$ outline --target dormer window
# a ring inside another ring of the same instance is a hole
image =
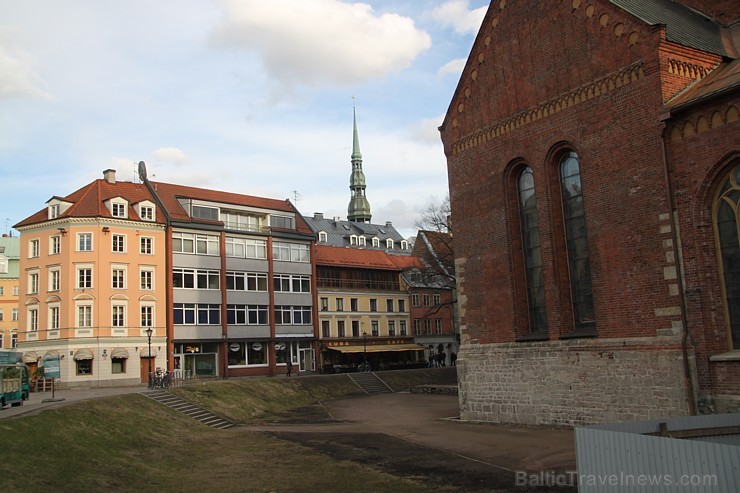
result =
[[[351,235],[350,238],[350,244],[353,245],[357,245],[358,243],[358,237],[355,235]]]
[[[140,209],[140,217],[142,220],[149,221],[153,221],[154,219],[154,208],[150,206],[142,206]]]
[[[366,246],[366,238],[363,236],[359,236],[358,240],[359,246]]]
[[[390,249],[394,249],[394,240],[389,238],[389,239],[386,240],[386,248]]]
[[[111,202],[111,213],[113,217],[123,218],[127,217],[126,210],[127,212],[127,204],[122,202]]]
[[[58,217],[60,215],[61,209],[59,204],[58,204],[49,205],[48,211],[49,213],[49,219],[54,219]]]
[[[322,231],[318,233],[318,236],[319,242],[327,242],[328,240],[328,234],[325,232]]]
[[[379,238],[375,237],[373,237],[372,240],[372,246],[378,248],[380,247],[380,242]]]
[[[403,250],[407,250],[408,248],[408,242],[405,240],[401,240],[401,249]]]

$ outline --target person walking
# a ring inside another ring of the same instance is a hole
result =
[[[286,360],[286,367],[287,373],[286,371],[287,377],[290,377],[292,372],[292,365],[291,358],[289,355],[288,358]]]

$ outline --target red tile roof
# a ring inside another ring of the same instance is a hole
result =
[[[212,221],[190,218],[177,199],[186,198],[210,201],[235,205],[261,208],[294,214],[296,221],[296,232],[313,235],[313,232],[304,219],[290,201],[264,198],[159,182],[151,182],[157,194],[173,219],[180,221],[217,224],[222,223]],[[157,203],[145,184],[121,181],[110,183],[104,179],[98,179],[64,197],[56,196],[52,197],[72,204],[60,217],[113,217],[104,202],[116,197],[124,198],[131,205],[147,200]],[[15,225],[21,227],[47,221],[48,215],[46,207]],[[129,206],[128,217],[135,220],[140,219],[133,208]],[[158,222],[164,222],[165,214],[157,214]]]
[[[416,266],[418,259],[406,256],[391,255],[383,251],[348,247],[337,247],[322,245],[317,245],[316,250],[315,260],[318,265],[323,265],[355,267],[374,269],[395,270],[400,270]]]
[[[140,219],[132,205],[147,200],[154,202],[153,198],[144,184],[138,184],[130,182],[122,182],[110,183],[103,179],[98,179],[64,197],[55,196],[51,199],[58,199],[72,204],[67,210],[60,214],[59,218],[76,217],[101,217],[112,218],[111,213],[105,205],[105,201],[118,197],[125,199],[129,203],[128,218],[136,220]],[[38,223],[48,220],[47,207],[20,222],[16,226],[20,227]],[[163,218],[158,216],[158,222],[163,222]]]

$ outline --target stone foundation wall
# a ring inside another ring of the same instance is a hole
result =
[[[618,339],[584,339],[535,343],[481,344],[466,344],[461,347],[457,363],[461,420],[538,425],[581,425],[671,417],[688,414],[680,339],[675,337]]]

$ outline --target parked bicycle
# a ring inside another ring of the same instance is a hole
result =
[[[157,368],[155,372],[149,375],[149,389],[168,389],[171,385],[171,379],[170,372],[165,370],[161,368]]]
[[[369,362],[365,361],[364,361],[358,365],[358,371],[361,372],[369,372],[371,371],[371,367]]]

